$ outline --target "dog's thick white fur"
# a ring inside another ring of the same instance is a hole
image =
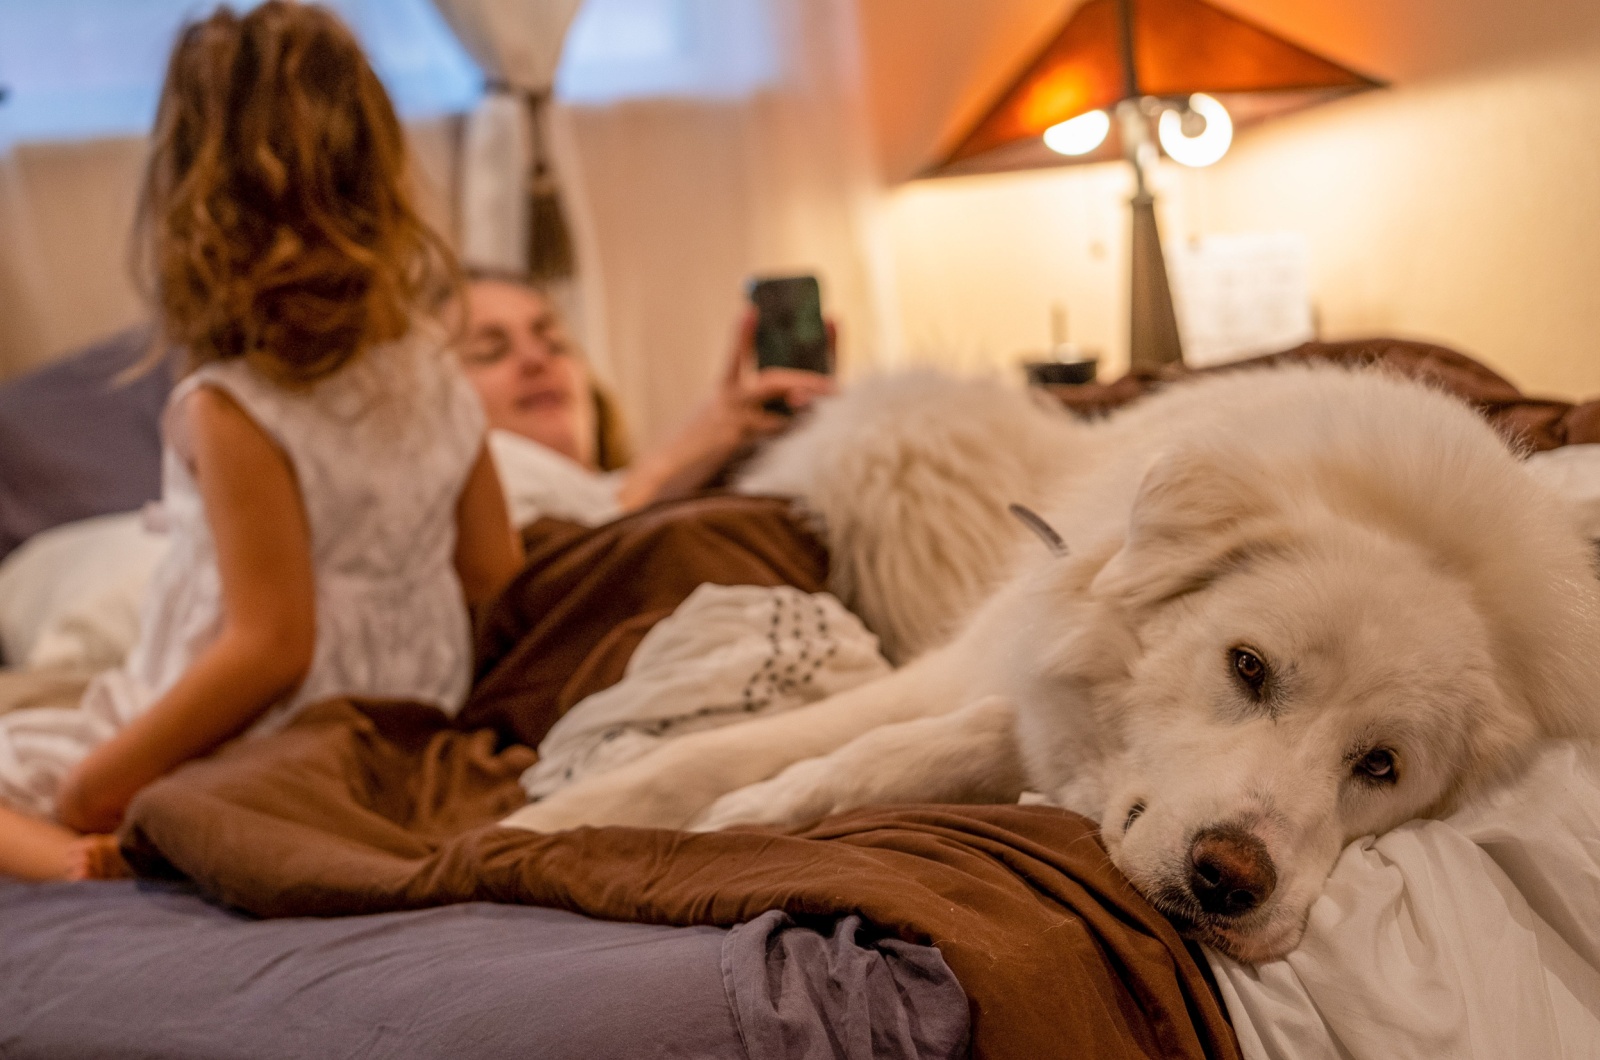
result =
[[[876,630],[902,668],[888,678],[793,712],[684,737],[621,769],[584,781],[520,812],[512,823],[544,831],[595,823],[711,828],[750,822],[793,824],[876,802],[1013,800],[1030,787],[1098,820],[1114,863],[1185,931],[1247,961],[1292,950],[1338,851],[1349,839],[1442,811],[1514,767],[1538,737],[1593,734],[1600,691],[1600,599],[1587,548],[1562,501],[1538,483],[1478,415],[1448,396],[1381,373],[1303,367],[1235,372],[1173,387],[1104,422],[1088,426],[997,385],[915,376],[867,382],[831,402],[766,456],[745,487],[797,496],[821,521],[834,554],[834,590]],[[1011,501],[1035,507],[1068,543],[1069,555],[1056,557],[1005,512]]]

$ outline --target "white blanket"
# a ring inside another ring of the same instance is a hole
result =
[[[1208,953],[1247,1060],[1400,1060],[1600,1057],[1600,747],[1566,742],[1549,744],[1525,776],[1487,800],[1441,821],[1414,821],[1380,837],[1357,840],[1342,853],[1322,897],[1312,907],[1308,931],[1300,947],[1283,960],[1251,968]]]
[[[699,586],[673,613],[650,629],[630,658],[622,681],[582,700],[555,724],[539,747],[540,761],[523,775],[522,783],[531,798],[544,797],[577,778],[631,761],[670,738],[764,714],[791,709],[855,687],[891,672],[874,636],[830,594],[805,594],[791,587],[722,586],[707,584]]]

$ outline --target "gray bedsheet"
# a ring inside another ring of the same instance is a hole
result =
[[[478,904],[363,917],[258,921],[217,907],[180,888],[132,883],[29,885],[0,882],[0,1056],[8,1060],[359,1058],[694,1058],[964,1057],[969,1018],[965,996],[935,949],[861,936],[853,918],[819,931],[796,925],[776,911],[730,931],[600,922],[557,910]]]

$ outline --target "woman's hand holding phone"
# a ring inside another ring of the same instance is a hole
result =
[[[754,344],[757,366],[762,369],[779,368],[800,370],[830,376],[833,370],[834,334],[822,315],[820,284],[813,274],[750,280],[747,287],[748,297],[757,314]],[[768,412],[785,416],[792,415],[796,409],[780,397],[774,397],[762,405]]]
[[[832,377],[795,368],[758,367],[756,352],[757,313],[752,307],[741,320],[717,387],[666,445],[635,462],[618,493],[624,508],[635,508],[649,502],[687,494],[709,483],[726,465],[759,442],[790,427],[792,413],[771,412],[769,404],[780,401],[790,410],[800,410],[835,391]],[[824,322],[831,359],[836,333],[833,322]]]

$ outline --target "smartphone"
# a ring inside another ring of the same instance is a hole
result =
[[[748,286],[749,298],[758,311],[755,344],[759,368],[780,367],[830,374],[831,368],[827,334],[821,310],[820,288],[816,276],[805,276],[753,279]]]

